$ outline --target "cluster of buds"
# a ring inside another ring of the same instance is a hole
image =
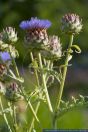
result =
[[[21,97],[19,93],[19,87],[17,83],[15,82],[13,82],[11,83],[7,86],[5,95],[8,100],[10,101],[15,102]]]
[[[82,27],[82,19],[80,19],[78,15],[74,14],[69,14],[71,13],[67,14],[63,16],[61,21],[62,25],[62,31],[68,34],[77,34],[81,31]]]
[[[33,49],[37,50],[36,49],[40,50],[40,51],[44,57],[50,58],[54,57],[52,58],[60,58],[62,54],[62,48],[60,43],[60,39],[56,36],[55,35],[50,37],[48,37],[47,33],[47,29],[51,26],[51,22],[48,20],[42,20],[35,18],[31,18],[30,20],[22,21],[20,24],[20,28],[21,28],[26,31],[25,40],[28,43],[26,44],[30,44],[29,45],[30,50],[32,46],[32,51]],[[64,15],[61,22],[62,22],[62,31],[68,34],[77,34],[81,31],[82,27],[82,19],[80,19],[78,15],[74,14],[69,14],[71,13]]]
[[[12,57],[15,58],[18,56],[18,53],[13,44],[16,42],[17,42],[18,38],[17,37],[17,33],[16,33],[14,28],[10,27],[6,27],[6,29],[2,30],[4,31],[0,33],[0,51],[1,51],[5,54],[6,52],[11,54]],[[10,58],[10,55],[7,55],[7,58],[5,55],[4,59],[5,59],[5,56],[7,60],[8,56]],[[12,59],[8,59],[10,60]]]

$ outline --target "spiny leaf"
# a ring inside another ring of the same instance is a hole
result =
[[[75,108],[77,108],[88,107],[88,99],[87,100],[86,102],[86,98],[88,98],[87,95],[86,97],[81,95],[78,96],[80,97],[76,99],[76,98],[72,96],[72,99],[69,103],[68,101],[66,102],[62,100],[61,101],[60,109],[58,111],[57,118],[59,118],[65,114],[66,113],[74,109]]]
[[[47,72],[47,76],[49,79],[50,76],[55,77],[58,81],[59,83],[60,81],[60,73],[56,72],[58,71],[52,70],[50,68],[50,70],[46,68],[43,68],[43,72],[46,74]]]

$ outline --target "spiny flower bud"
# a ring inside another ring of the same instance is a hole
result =
[[[15,28],[10,27],[6,27],[5,31],[4,29],[3,32],[2,31],[1,35],[0,39],[1,38],[0,40],[4,43],[7,44],[5,43],[9,44],[12,44],[16,42],[17,42],[18,38],[17,37],[17,33],[15,32]]]
[[[11,101],[15,102],[16,101],[21,97],[19,93],[18,87],[19,88],[18,84],[15,82],[13,82],[11,83],[7,86],[5,95],[8,100]]]
[[[60,41],[60,37],[59,39],[58,36],[52,35],[54,36],[50,36],[49,39],[48,44],[48,48],[46,50],[42,50],[41,52],[44,57],[48,59],[57,59],[61,57],[62,53],[62,49]]]
[[[49,42],[50,52],[54,55],[58,57],[61,57],[62,51],[61,43],[60,42],[60,38],[58,38],[58,36],[53,35],[55,36],[50,36],[49,38]]]
[[[75,14],[71,14],[69,13],[63,16],[61,21],[62,25],[62,31],[68,34],[78,34],[82,29],[82,25],[83,27],[82,23],[82,19],[80,19],[78,15]]]

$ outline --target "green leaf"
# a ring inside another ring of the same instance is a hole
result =
[[[22,83],[24,83],[24,79],[22,77],[18,78],[15,76],[13,76],[9,74],[6,75],[6,76],[13,79]]]
[[[81,102],[84,102],[85,100],[84,96],[80,95],[79,95]]]
[[[60,75],[57,71],[53,70],[47,70],[47,73],[51,76],[55,77],[58,81],[59,83],[60,81]]]
[[[69,55],[68,60],[69,62],[72,58],[72,55]]]
[[[72,99],[73,103],[76,103],[77,99],[76,100],[74,96],[72,96]]]
[[[58,111],[57,118],[59,118],[65,114],[66,113],[76,108],[80,108],[79,109],[81,108],[88,107],[88,100],[85,99],[88,98],[88,95],[87,97],[85,96],[79,95],[79,98],[76,98],[72,96],[72,98],[70,102],[66,101],[68,102],[66,102],[62,100],[61,99],[61,104],[59,110]]]
[[[71,48],[74,48],[76,53],[81,53],[81,50],[79,46],[77,45],[72,45]]]

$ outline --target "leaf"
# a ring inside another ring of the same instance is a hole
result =
[[[74,96],[72,96],[72,99],[73,103],[76,103],[77,99],[76,100]]]
[[[24,79],[22,77],[18,78],[15,76],[14,76],[7,74],[6,76],[13,79],[22,83],[24,83]]]
[[[29,66],[29,68],[33,68],[38,69],[38,65],[36,60],[34,60]]]
[[[65,67],[72,66],[72,64],[67,64],[69,65],[60,65],[59,69],[60,68],[61,69]]]
[[[71,49],[68,50],[69,53],[73,53],[73,50]]]
[[[47,70],[50,76],[52,75],[53,76],[60,82],[60,78],[59,80],[60,76],[60,75],[57,71],[53,70]]]
[[[69,62],[72,58],[72,55],[69,55],[68,60]]]
[[[57,116],[57,118],[59,118],[65,114],[66,113],[76,108],[81,108],[88,107],[88,99],[86,101],[86,97],[87,99],[88,97],[88,96],[85,96],[79,95],[79,98],[76,98],[72,96],[72,98],[70,102],[66,101],[68,102],[66,102],[62,100],[61,99],[61,104],[59,109],[57,113],[58,113]]]
[[[0,111],[0,115],[3,115],[5,112],[5,114],[13,111],[11,110],[13,109],[7,108],[2,111]]]
[[[48,85],[49,88],[54,82],[54,76],[50,75],[47,75],[46,81]]]
[[[85,98],[81,95],[79,95],[81,102],[84,102],[85,100]]]
[[[81,53],[81,50],[79,46],[77,45],[72,45],[71,48],[74,48],[76,53]]]

